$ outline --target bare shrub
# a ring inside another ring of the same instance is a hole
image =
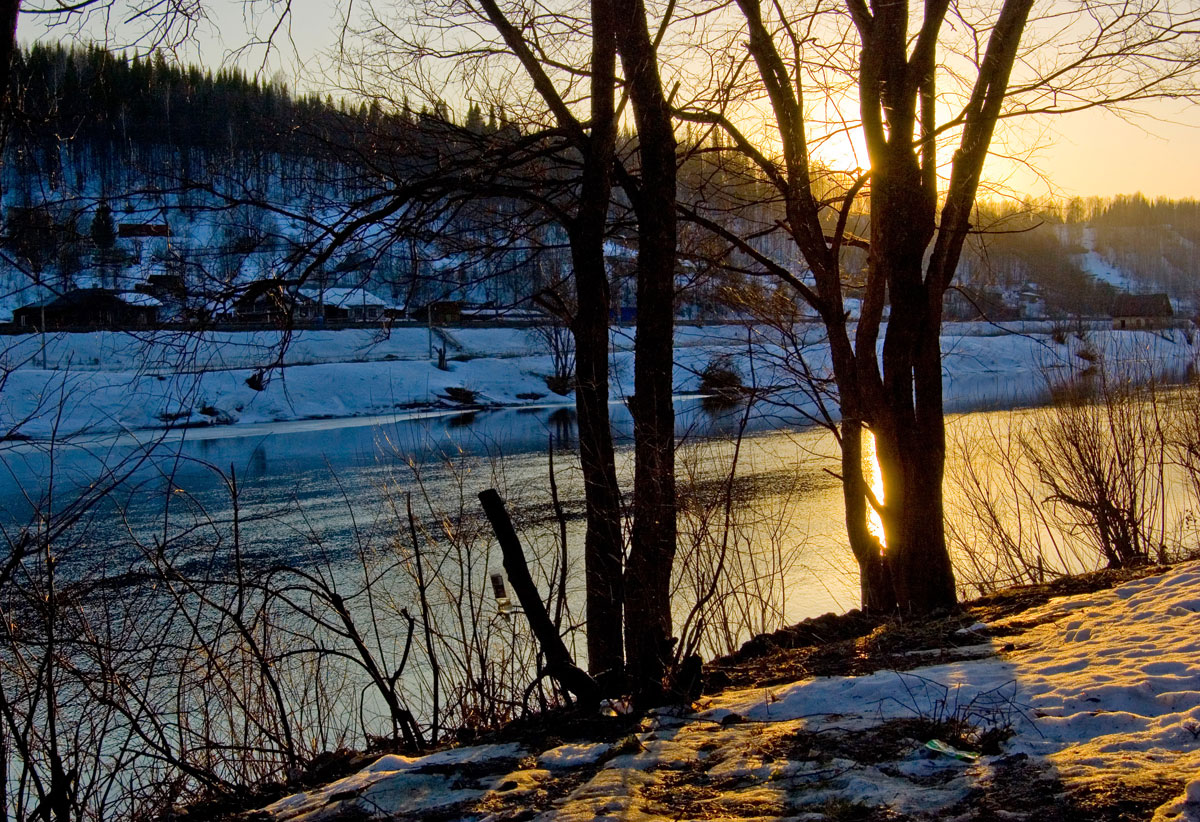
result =
[[[746,395],[742,378],[731,355],[726,354],[713,357],[700,372],[699,391],[707,396],[704,407],[718,410],[732,406],[744,399]]]
[[[1187,521],[1186,525],[1193,532],[1200,529],[1200,463],[1200,379],[1193,377],[1190,383],[1174,395],[1167,449],[1168,456],[1174,466],[1181,470],[1187,488],[1190,504],[1185,517]]]
[[[785,551],[783,535],[791,502],[787,487],[769,489],[752,487],[743,465],[744,436],[751,409],[748,404],[740,416],[738,429],[732,439],[703,442],[680,451],[677,460],[677,492],[679,500],[679,548],[672,594],[678,610],[686,610],[678,632],[677,661],[694,654],[710,657],[735,652],[749,638],[781,627],[785,618],[787,580],[797,560],[794,552]]]
[[[960,583],[983,593],[1014,585],[1034,583],[1092,566],[1094,560],[1062,530],[1052,510],[1044,504],[1044,493],[1035,468],[1026,460],[1025,429],[1031,424],[1027,414],[1014,413],[1005,415],[969,416],[951,422],[947,429],[952,449],[959,457],[947,461],[947,534]]]
[[[467,406],[474,405],[477,401],[479,396],[478,392],[471,389],[459,386],[448,386],[444,390],[442,397],[447,400],[455,404]]]
[[[1026,455],[1047,492],[1047,502],[1097,550],[1109,567],[1123,567],[1146,562],[1165,540],[1163,506],[1166,492],[1163,475],[1165,456],[1164,406],[1155,383],[1136,384],[1132,379],[1112,375],[1101,365],[1089,380],[1054,403],[1047,423],[1027,430],[1024,440]]]
[[[521,491],[506,484],[501,460],[483,461],[452,451],[433,466],[422,466],[410,461],[394,474],[382,490],[391,519],[406,526],[391,540],[390,549],[397,562],[396,570],[404,575],[410,602],[417,603],[417,642],[428,663],[413,668],[402,683],[414,702],[434,712],[428,724],[467,736],[558,702],[559,695],[545,692],[537,644],[521,615],[499,608],[489,577],[503,562],[476,498],[479,487],[504,487],[515,514],[522,513]],[[562,592],[564,564],[558,537],[559,525],[553,516],[525,515],[517,524],[524,538],[532,571],[555,606],[550,609],[570,625],[570,602]],[[436,472],[438,491],[428,482]]]
[[[551,324],[536,326],[530,333],[549,353],[551,360],[551,373],[545,376],[545,382],[548,389],[556,394],[564,396],[573,391],[575,378],[575,340],[573,332],[563,322],[555,322]]]
[[[948,466],[947,527],[964,580],[983,592],[1008,584],[1040,581],[1048,577],[1103,566],[1120,567],[1169,558],[1179,552],[1186,516],[1179,503],[1181,484],[1188,481],[1193,495],[1200,494],[1198,446],[1200,411],[1153,379],[1137,379],[1137,374],[1116,373],[1098,356],[1073,380],[1052,384],[1052,403],[1047,408],[1020,412],[955,429],[962,462]]]
[[[98,564],[92,575],[77,578],[60,590],[58,614],[40,631],[9,635],[0,655],[5,664],[5,687],[57,701],[54,722],[27,695],[19,705],[5,697],[24,749],[18,765],[22,774],[48,773],[42,782],[54,783],[55,745],[69,744],[75,762],[63,789],[75,813],[95,818],[155,816],[200,797],[234,797],[248,787],[295,778],[319,753],[351,744],[361,746],[373,736],[396,738],[411,748],[420,747],[422,737],[395,686],[408,658],[411,633],[399,619],[381,636],[388,615],[376,607],[385,570],[367,561],[370,545],[360,542],[360,579],[351,565],[338,564],[313,541],[314,563],[305,569],[266,564],[245,549],[246,523],[239,511],[240,490],[233,475],[227,475],[231,514],[216,517],[188,495],[167,494],[161,532],[152,533],[130,526],[127,543],[112,553],[122,562]],[[22,675],[30,647],[46,647],[54,638],[57,682]],[[17,785],[38,783],[30,776]]]

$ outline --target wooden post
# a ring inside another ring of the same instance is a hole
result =
[[[521,545],[499,494],[492,488],[478,494],[481,504],[491,524],[503,554],[503,564],[510,583],[547,660],[547,672],[585,706],[599,705],[600,692],[596,682],[584,671],[574,664],[569,651],[550,618],[529,572]]]

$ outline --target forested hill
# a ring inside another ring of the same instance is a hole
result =
[[[1157,199],[1152,201],[1140,195],[1121,196],[1100,204],[1089,218],[1095,233],[1095,250],[1118,269],[1136,273],[1139,280],[1152,283],[1159,289],[1180,298],[1194,301],[1200,290],[1196,262],[1200,246],[1200,201],[1192,199],[1180,200]]]
[[[0,176],[3,185],[4,241],[13,255],[0,263],[0,316],[42,295],[47,282],[59,289],[91,283],[97,258],[86,237],[101,202],[110,202],[119,222],[170,222],[172,259],[228,284],[301,265],[295,249],[312,249],[360,216],[355,207],[412,179],[434,180],[423,203],[408,205],[387,224],[369,219],[328,261],[325,281],[366,286],[395,300],[442,297],[511,303],[529,299],[531,288],[569,273],[560,232],[510,196],[515,186],[543,186],[534,194],[569,199],[571,154],[540,151],[498,113],[474,105],[457,116],[441,102],[430,111],[293,94],[284,84],[256,79],[235,68],[213,72],[174,63],[160,53],[130,57],[96,48],[35,45],[17,54],[10,92],[15,105]],[[1194,261],[1200,238],[1200,203],[1131,197],[1077,199],[1066,203],[979,203],[976,223],[982,230],[969,240],[945,316],[971,320],[983,309],[993,320],[1037,316],[1104,316],[1117,292],[1165,291],[1187,317],[1196,312]],[[532,147],[525,175],[506,181],[506,194],[461,196],[438,175],[449,153],[480,157],[513,134]],[[703,200],[722,169],[719,144],[699,150],[684,137],[680,198]],[[712,284],[696,273],[719,268],[696,266],[679,301],[682,316],[721,315],[727,309],[711,300],[732,275]],[[763,225],[777,225],[774,202],[755,203]],[[144,276],[153,259],[123,266],[121,276]],[[843,260],[852,277],[863,263],[851,249]],[[756,240],[770,256],[769,236]],[[616,291],[632,300],[632,287]]]
[[[127,179],[122,166],[139,165],[149,174],[164,165],[161,148],[170,148],[170,166],[185,179],[202,173],[198,167],[209,157],[244,158],[270,153],[320,155],[329,140],[313,139],[319,135],[352,135],[370,124],[379,132],[404,125],[403,115],[386,124],[377,107],[348,110],[313,95],[293,95],[284,84],[254,79],[236,68],[213,72],[170,63],[159,53],[129,58],[97,47],[83,48],[36,44],[16,55],[10,94],[14,102],[13,125],[8,139],[7,166],[22,177],[74,172],[80,178],[98,174],[106,191],[91,194],[117,195]],[[81,195],[90,185],[67,178],[64,183]]]
[[[316,277],[327,285],[364,285],[396,301],[444,297],[510,303],[529,297],[529,252],[510,238],[516,225],[530,246],[530,230],[499,203],[479,199],[448,205],[437,171],[445,164],[469,167],[463,158],[517,133],[500,112],[485,113],[475,104],[457,118],[444,103],[414,113],[407,105],[358,104],[293,94],[282,84],[256,80],[237,70],[210,72],[174,64],[160,54],[130,58],[99,49],[36,45],[17,55],[11,91],[14,109],[2,166],[5,259],[0,259],[0,319],[13,308],[70,288],[95,287],[101,267],[105,287],[131,288],[162,265],[186,271],[190,287],[226,286],[304,269],[327,244],[331,247]],[[170,248],[97,250],[89,242],[89,230],[103,206],[122,224],[170,224]],[[420,196],[409,196],[402,207],[343,232],[361,214],[355,209],[409,180],[428,181]]]
[[[128,59],[96,47],[70,48],[59,45],[35,45],[16,56],[12,83],[18,129],[33,138],[119,144],[130,140],[211,149],[256,147],[287,129],[288,124],[328,114],[329,106],[314,97],[293,97],[283,85],[255,80],[235,68],[214,73],[168,63],[161,54]]]
[[[159,51],[147,56],[115,54],[94,46],[84,48],[39,44],[23,50],[15,57],[12,84],[17,134],[38,141],[118,145],[129,141],[215,151],[281,151],[297,148],[296,136],[330,131],[369,133],[376,139],[431,120],[453,123],[454,115],[443,103],[417,114],[404,105],[387,114],[377,102],[354,105],[315,95],[295,95],[281,82],[259,80],[234,67],[214,72],[168,62]],[[485,118],[480,106],[472,104],[462,120],[462,130],[480,133],[495,132],[503,126],[494,110]]]

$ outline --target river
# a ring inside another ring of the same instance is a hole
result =
[[[124,479],[100,508],[106,515],[88,516],[88,542],[94,546],[127,540],[129,529],[144,536],[161,528],[164,505],[169,502],[189,524],[199,509],[219,522],[231,516],[229,477],[237,479],[240,517],[252,524],[241,534],[250,554],[277,562],[305,563],[315,539],[332,554],[352,552],[355,530],[379,526],[387,497],[411,492],[456,504],[488,487],[499,487],[516,519],[526,519],[522,507],[545,514],[549,503],[547,449],[554,438],[558,489],[572,524],[571,548],[581,550],[582,491],[574,445],[574,410],[566,406],[543,407],[466,412],[419,412],[389,417],[318,420],[78,438],[50,449],[35,443],[8,443],[1,453],[6,471],[0,478],[0,520],[9,528],[28,522],[37,504],[61,508],[108,472]],[[774,510],[787,501],[790,523],[771,523],[782,550],[802,556],[790,573],[786,611],[788,619],[853,607],[857,594],[844,559],[829,549],[839,542],[840,495],[819,454],[830,453],[824,433],[760,413],[748,420],[737,473],[756,498],[756,508]],[[696,397],[678,399],[681,482],[709,486],[725,472],[732,439],[744,422],[739,408],[711,414]],[[627,488],[632,471],[631,420],[623,404],[612,404],[620,470]],[[115,507],[124,515],[111,518]]]
[[[407,536],[404,501],[412,494],[417,520],[432,540],[445,532],[447,519],[461,532],[467,519],[482,520],[475,499],[479,491],[495,486],[506,500],[531,553],[550,579],[560,551],[550,494],[548,448],[554,441],[556,483],[567,524],[571,598],[579,599],[583,512],[573,409],[564,405],[468,412],[426,411],[387,417],[317,420],[80,438],[51,450],[33,443],[8,443],[0,454],[6,471],[0,479],[0,520],[9,532],[29,521],[36,505],[62,510],[85,489],[104,489],[104,471],[122,479],[76,527],[71,556],[87,567],[89,557],[102,556],[109,574],[117,567],[135,567],[155,542],[191,540],[195,554],[215,563],[210,542],[225,540],[233,514],[231,490],[236,487],[241,558],[261,564],[305,566],[359,561],[366,545],[372,552]],[[772,600],[750,631],[857,606],[858,588],[854,564],[846,548],[834,442],[825,430],[763,410],[745,416],[739,407],[712,413],[698,397],[678,399],[679,481],[685,514],[681,519],[679,619],[704,588],[704,569],[720,527],[720,493],[736,448],[736,505],[730,508],[734,537],[720,548],[767,558],[741,572]],[[950,473],[963,462],[964,432],[987,432],[1011,412],[976,411],[951,417]],[[632,485],[631,421],[624,404],[612,404],[622,487]],[[481,567],[499,571],[499,558],[490,553]]]

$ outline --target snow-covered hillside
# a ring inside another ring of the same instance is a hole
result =
[[[1098,281],[1108,284],[1121,291],[1128,292],[1134,287],[1133,279],[1128,272],[1121,270],[1110,261],[1106,259],[1096,250],[1095,230],[1089,227],[1082,230],[1082,243],[1085,253],[1080,256],[1080,265],[1084,272]]]

